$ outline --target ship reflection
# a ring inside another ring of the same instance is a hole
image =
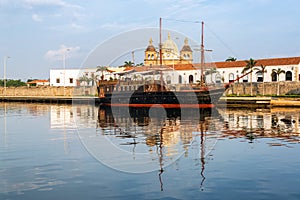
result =
[[[201,178],[201,188],[205,179],[204,173],[205,167],[205,158],[206,152],[205,148],[206,132],[213,127],[216,128],[215,126],[211,126],[213,115],[214,119],[219,117],[219,112],[215,109],[179,109],[154,107],[156,108],[141,107],[137,108],[133,107],[126,108],[122,107],[114,107],[100,106],[98,114],[98,127],[102,129],[115,129],[116,138],[126,138],[127,140],[131,138],[134,141],[125,143],[120,141],[120,144],[131,144],[135,149],[137,144],[145,144],[150,149],[155,149],[158,159],[159,171],[158,173],[161,190],[163,190],[163,184],[162,175],[164,171],[165,164],[165,160],[175,155],[179,155],[182,150],[184,157],[188,157],[188,152],[192,142],[197,138],[198,144],[197,151],[200,152],[197,159],[201,166],[200,172]],[[122,130],[129,130],[123,127],[132,127],[135,125],[141,128],[138,134]]]

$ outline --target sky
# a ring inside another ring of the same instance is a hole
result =
[[[88,62],[91,57],[95,57],[95,52],[116,52],[118,46],[129,46],[126,52],[130,52],[134,48],[142,52],[148,46],[149,36],[154,38],[153,43],[158,46],[158,34],[151,36],[155,32],[147,31],[159,28],[159,20],[161,16],[163,29],[171,30],[184,35],[196,46],[200,44],[201,27],[199,21],[205,21],[205,47],[214,51],[210,54],[212,61],[223,61],[232,56],[240,60],[280,57],[287,57],[300,56],[300,20],[299,13],[300,1],[292,0],[233,0],[229,1],[221,0],[129,0],[125,1],[119,0],[99,0],[95,1],[89,0],[84,1],[80,0],[0,0],[0,80],[4,75],[4,65],[6,65],[6,77],[25,81],[32,78],[43,79],[49,79],[50,69],[65,68],[93,68],[97,65],[104,65],[116,63],[112,61],[108,62],[98,58],[95,62]],[[116,37],[121,37],[123,42],[113,43]],[[132,30],[134,34],[131,38],[127,36]],[[142,33],[140,37],[136,36],[137,33]],[[142,30],[146,30],[147,34],[143,34]],[[121,52],[118,58],[122,58]]]

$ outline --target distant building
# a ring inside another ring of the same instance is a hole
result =
[[[49,86],[50,84],[49,80],[34,80],[26,83],[28,87],[33,86]]]
[[[101,78],[102,72],[97,72],[97,68],[82,68],[80,69],[51,69],[50,72],[50,86],[63,86],[67,87],[72,86],[70,87],[83,86],[92,86],[96,85],[96,80],[98,80]],[[123,68],[110,68],[108,67],[106,71],[103,71],[104,79],[110,79],[119,78],[118,74],[114,74],[115,71],[122,71],[125,69]]]

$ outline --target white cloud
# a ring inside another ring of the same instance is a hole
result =
[[[37,22],[39,22],[43,21],[42,17],[40,15],[34,14],[33,13],[32,18],[33,20]]]
[[[55,6],[64,7],[75,8],[79,9],[82,8],[78,5],[74,4],[70,4],[62,0],[24,0],[24,4],[29,7],[32,8],[36,6]]]
[[[62,60],[64,55],[66,58],[70,58],[72,54],[77,52],[81,49],[80,48],[79,46],[73,47],[68,47],[65,45],[60,45],[60,48],[56,50],[48,50],[45,55],[44,55],[46,59],[58,61],[56,60]]]

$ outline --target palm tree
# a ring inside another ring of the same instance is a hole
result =
[[[233,62],[237,60],[237,58],[231,57],[232,56],[229,57],[224,61],[229,62]]]
[[[214,66],[213,68],[209,68],[205,73],[205,75],[210,75],[211,77],[211,83],[215,83],[213,81],[213,74],[218,72],[217,71],[217,70]]]
[[[250,70],[250,93],[251,97],[253,95],[252,88],[252,74],[253,68],[256,64],[258,62],[253,59],[251,57],[250,59],[245,61],[246,63],[246,65],[242,71],[243,74],[249,70]]]
[[[105,66],[97,66],[97,68],[96,72],[102,71],[101,72],[101,80],[104,80],[104,71],[107,71],[107,67]]]
[[[93,71],[91,74],[91,78],[90,78],[92,82],[92,86],[94,86],[98,79],[99,75],[95,75],[95,74]]]
[[[134,63],[131,61],[125,61],[123,66],[126,67],[134,66]]]
[[[81,83],[83,82],[87,83],[83,85],[86,86],[84,85],[88,86],[91,80],[87,75],[83,75],[82,77],[79,77],[79,82]]]
[[[259,68],[254,68],[254,70],[258,70],[257,71],[262,73],[262,77],[263,91],[263,97],[265,93],[264,82],[264,74],[267,73],[266,67],[268,66],[262,65],[261,64]]]
[[[283,73],[284,75],[285,71],[286,70],[282,70],[281,68],[276,69],[278,70],[274,69],[272,71],[273,74],[274,72],[277,76],[278,85],[277,86],[277,97],[279,94],[279,75]]]

